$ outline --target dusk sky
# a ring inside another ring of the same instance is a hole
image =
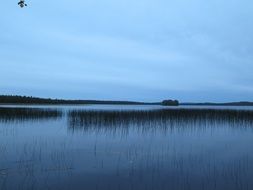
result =
[[[17,5],[18,1],[1,1],[0,23],[0,94],[9,94],[56,98],[152,101],[159,101],[165,99],[177,99],[182,102],[200,102],[207,101],[222,102],[246,100],[253,101],[253,0],[214,0],[210,1],[198,0],[80,0],[49,1],[27,0],[28,7],[22,9]]]

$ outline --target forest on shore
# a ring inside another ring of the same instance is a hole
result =
[[[176,100],[165,100],[161,102],[142,102],[130,101],[126,101],[98,100],[71,100],[57,99],[45,98],[41,98],[29,96],[25,96],[7,95],[0,95],[0,104],[102,104],[121,105],[155,105],[174,106],[178,106],[179,104],[180,103]]]

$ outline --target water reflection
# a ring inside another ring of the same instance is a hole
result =
[[[69,109],[65,107],[66,112],[59,109],[35,108],[14,108],[6,109],[0,108],[0,190],[27,190],[58,189],[65,190],[70,189],[81,190],[85,189],[94,190],[166,190],[170,189],[185,190],[194,190],[198,189],[209,190],[221,190],[225,189],[236,190],[247,190],[253,189],[253,154],[252,150],[253,138],[253,110],[239,110],[187,109],[153,110],[89,110]],[[14,133],[6,133],[7,129],[13,129]]]

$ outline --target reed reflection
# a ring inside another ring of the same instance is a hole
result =
[[[253,156],[252,151],[253,135],[252,131],[253,117],[253,111],[233,110],[189,109],[117,111],[82,110],[74,110],[68,109],[66,114],[56,109],[10,108],[1,112],[1,121],[11,122],[18,121],[9,125],[5,123],[0,123],[0,164],[0,189],[6,190],[49,189],[59,189],[63,190],[73,189],[80,190],[84,189],[95,190],[114,189],[128,190],[133,189],[148,190],[157,189],[161,190],[174,189],[181,190],[190,189],[221,190],[225,189],[236,190],[240,189],[245,190],[252,189],[253,183],[251,179],[253,175]],[[35,120],[40,122],[19,123],[19,121],[34,121]],[[15,131],[10,135],[6,133],[11,130]],[[126,135],[123,139],[121,135]]]

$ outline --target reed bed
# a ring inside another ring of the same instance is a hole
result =
[[[68,113],[68,121],[69,127],[73,128],[77,128],[102,127],[127,127],[132,125],[147,126],[165,126],[169,127],[177,125],[183,126],[186,125],[192,125],[201,124],[201,126],[206,125],[228,124],[232,126],[236,125],[251,126],[253,123],[253,111],[249,110],[228,110],[206,109],[164,109],[160,110],[132,110],[114,111],[84,110],[73,110]]]
[[[0,122],[13,122],[20,121],[37,120],[56,119],[62,117],[62,115],[63,115],[61,111],[56,109],[50,109],[32,108],[0,108]]]

